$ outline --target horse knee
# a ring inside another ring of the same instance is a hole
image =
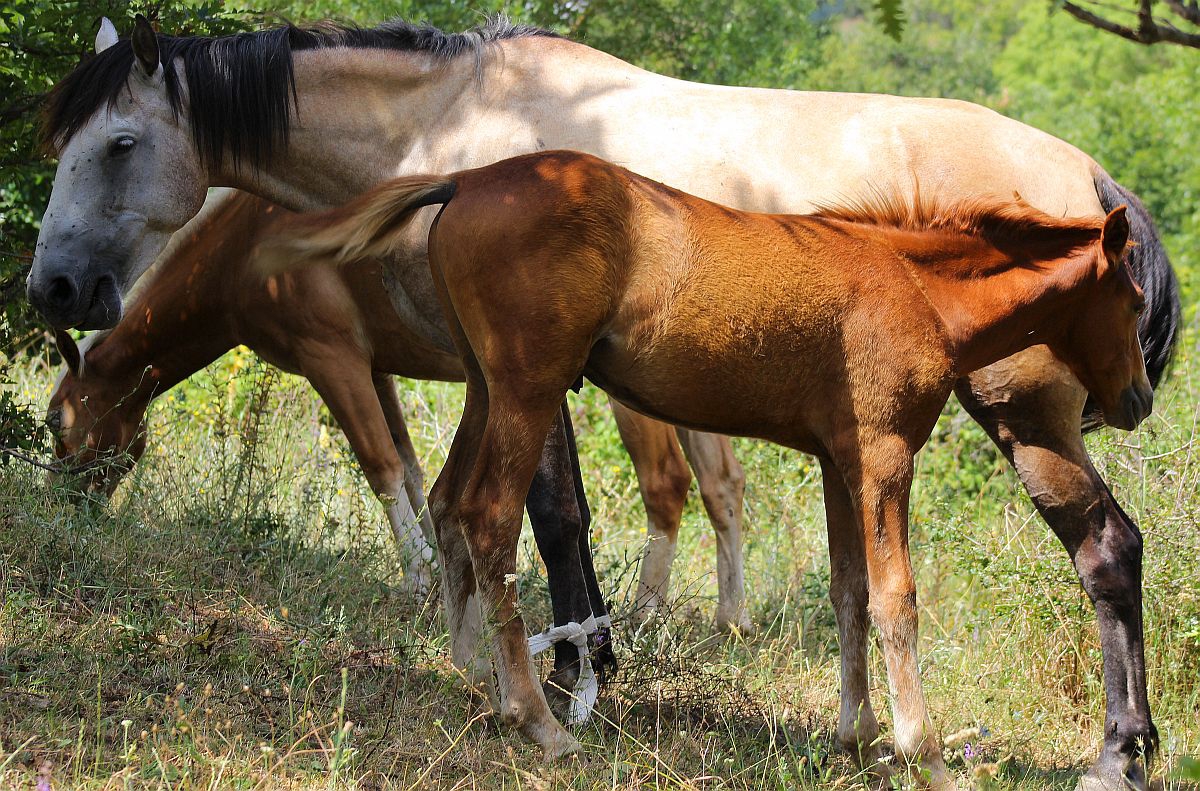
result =
[[[1121,519],[1107,519],[1102,533],[1090,536],[1076,553],[1075,562],[1080,579],[1085,591],[1093,602],[1104,602],[1122,609],[1140,606],[1140,585],[1143,551],[1143,538],[1135,527]]]
[[[644,476],[641,482],[641,489],[644,504],[650,523],[674,541],[691,484],[691,475],[686,466],[681,463],[664,465],[659,469]]]

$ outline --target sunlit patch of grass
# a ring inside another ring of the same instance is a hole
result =
[[[397,592],[398,573],[383,514],[355,469],[345,440],[302,380],[276,374],[250,359],[234,356],[155,405],[150,453],[110,505],[72,506],[34,470],[10,463],[0,476],[0,786],[67,788],[524,788],[821,789],[862,787],[864,779],[835,747],[839,648],[831,609],[819,471],[811,460],[762,442],[735,442],[747,472],[747,577],[755,636],[714,636],[715,542],[697,497],[684,513],[671,608],[640,632],[628,621],[646,529],[636,483],[601,395],[589,387],[573,402],[594,522],[598,566],[615,607],[621,673],[579,735],[587,750],[576,759],[547,767],[536,749],[494,723],[451,666],[437,601],[413,602]],[[975,426],[950,409],[921,459],[913,506],[913,547],[920,594],[922,670],[935,721],[952,739],[945,756],[962,782],[995,789],[1071,789],[1099,746],[1103,724],[1103,685],[1094,617],[1062,550]],[[1168,791],[1190,788],[1176,771],[1182,756],[1200,754],[1200,534],[1193,366],[1187,356],[1159,397],[1153,425],[1133,435],[1103,434],[1089,441],[1098,465],[1146,536],[1146,658],[1163,756],[1156,766]],[[400,394],[431,483],[461,412],[460,386],[405,382]],[[520,555],[521,602],[531,631],[549,624],[543,567],[527,540]],[[887,740],[891,731],[882,659],[872,650],[873,697]],[[13,387],[41,401],[53,374],[30,363]]]

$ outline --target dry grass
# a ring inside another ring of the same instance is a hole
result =
[[[381,514],[355,471],[347,445],[301,381],[269,375],[242,354],[230,358],[154,410],[152,454],[109,506],[71,507],[33,471],[11,463],[0,479],[0,786],[65,788],[507,788],[830,789],[862,785],[847,758],[831,751],[838,690],[836,633],[825,593],[828,578],[817,470],[809,460],[761,443],[738,443],[749,477],[747,559],[755,637],[720,639],[708,628],[715,602],[714,541],[697,504],[685,515],[672,612],[639,634],[619,625],[620,678],[601,699],[595,721],[581,730],[583,757],[548,767],[534,748],[497,726],[467,697],[450,663],[436,602],[410,602],[394,590],[394,561]],[[962,731],[946,755],[961,781],[995,789],[1070,789],[1099,746],[1104,716],[1099,647],[1092,616],[1064,555],[976,428],[950,412],[923,460],[914,502],[914,549],[922,606],[922,665],[933,714],[944,735]],[[1147,648],[1153,710],[1163,738],[1157,770],[1167,790],[1190,787],[1172,776],[1182,755],[1200,753],[1200,546],[1194,367],[1189,355],[1180,365],[1148,430],[1096,438],[1091,446],[1118,496],[1146,533]],[[600,396],[587,390],[576,405],[600,567],[620,617],[631,600],[645,524],[634,480]],[[437,470],[459,411],[459,387],[410,385],[403,393],[415,436],[431,473]],[[546,625],[549,611],[540,565],[526,541],[520,584],[530,629]],[[44,399],[52,373],[31,364],[16,385],[32,400]],[[874,701],[889,732],[882,660],[874,652]],[[269,394],[260,419],[248,414],[256,395]]]

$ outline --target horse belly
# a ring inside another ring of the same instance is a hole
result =
[[[820,446],[817,438],[825,433],[831,400],[845,402],[845,376],[819,350],[816,340],[794,335],[781,339],[764,336],[737,338],[735,330],[731,337],[707,332],[673,334],[633,348],[618,336],[608,336],[594,347],[585,372],[590,380],[635,410],[671,423],[703,431],[762,438],[814,453]]]

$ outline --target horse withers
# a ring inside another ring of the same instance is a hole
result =
[[[420,207],[443,204],[428,241],[434,279],[467,374],[467,408],[430,500],[464,530],[501,653],[524,646],[524,632],[512,585],[523,489],[536,469],[540,441],[567,389],[583,375],[638,411],[693,429],[764,438],[818,456],[822,465],[832,566],[831,585],[843,654],[839,739],[880,772],[877,722],[867,693],[866,630],[869,615],[881,637],[893,702],[896,752],[937,789],[954,788],[927,712],[917,665],[916,594],[908,547],[908,502],[914,455],[926,440],[958,377],[1034,345],[1045,345],[1086,385],[1110,425],[1131,430],[1152,411],[1152,395],[1136,331],[1145,299],[1122,259],[1130,231],[1123,206],[1103,219],[1056,219],[1024,204],[981,200],[946,207],[898,196],[804,216],[743,213],[701,200],[585,154],[547,151],[440,178],[403,178],[378,187],[338,210],[300,218],[263,256],[269,266],[388,254]],[[545,708],[529,668],[498,665],[503,717],[554,753],[563,736]]]

